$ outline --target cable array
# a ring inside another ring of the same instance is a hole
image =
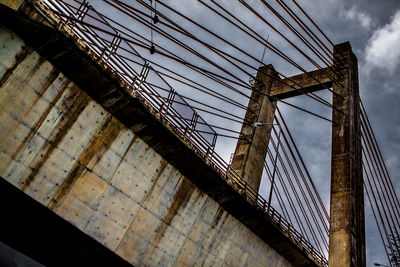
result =
[[[400,234],[400,204],[388,171],[374,133],[372,127],[365,110],[363,103],[360,100],[361,114],[362,145],[364,180],[364,188],[371,207],[374,218],[378,227],[379,234],[382,242],[389,262],[392,267],[396,267],[400,266]]]
[[[285,218],[298,228],[303,235],[319,250],[321,254],[326,254],[328,250],[329,222],[329,216],[314,184],[312,180],[309,172],[302,158],[281,112],[278,107],[274,123],[280,126],[280,136],[276,128],[273,128],[271,140],[266,160],[263,167],[270,182],[268,185],[273,191],[281,211]],[[273,165],[274,158],[277,154],[279,164]],[[277,179],[271,188],[271,184],[274,180],[273,173],[275,170]]]
[[[248,101],[249,91],[254,89],[244,81],[246,79],[238,79],[240,77],[227,69],[235,69],[242,73],[245,77],[251,77],[255,81],[255,77],[250,72],[257,71],[256,67],[251,65],[251,61],[262,64],[263,63],[244,49],[239,47],[230,41],[183,14],[172,7],[162,2],[159,2],[159,7],[156,11],[152,6],[141,0],[137,1],[143,9],[147,9],[152,14],[157,14],[160,18],[159,27],[150,23],[145,19],[151,19],[146,12],[121,1],[115,0],[103,0],[108,4],[125,14],[137,22],[142,26],[149,27],[155,32],[169,41],[168,45],[161,42],[157,45],[157,53],[163,56],[165,51],[169,57],[186,66],[199,70],[195,65],[190,63],[174,53],[166,49],[166,46],[173,44],[184,50],[185,54],[189,53],[194,55],[199,59],[204,61],[214,68],[214,72],[201,69],[202,74],[206,74],[207,78],[219,81],[219,86],[224,86],[243,97]],[[215,38],[239,53],[248,60],[239,59],[237,55],[227,54],[224,50],[199,39],[190,31],[181,26],[169,16],[165,15],[160,11],[161,7],[165,8],[169,12],[180,17],[188,23],[192,25],[196,30],[203,31],[211,37]],[[188,38],[210,50],[216,57],[222,59],[228,64],[229,68],[223,66],[215,63],[217,60],[210,61],[204,54],[193,48],[194,44],[186,41]],[[302,71],[308,74],[304,69],[294,62],[289,57],[265,40],[256,37],[262,44],[266,44],[266,48],[272,48],[273,52],[287,60]],[[313,93],[306,94],[306,95],[323,104],[331,108],[333,106]],[[145,36],[136,33],[143,41],[150,42]],[[226,73],[227,77],[216,73],[217,70]],[[205,84],[204,77],[202,77],[202,83]],[[177,77],[174,77],[175,80],[181,80]],[[292,84],[287,85],[294,88]],[[205,4],[203,0],[199,2]],[[207,7],[213,9],[208,4]],[[312,59],[308,55],[307,59]],[[238,29],[244,30],[242,27]],[[316,114],[312,112],[308,114]],[[240,88],[233,88],[238,86]],[[230,12],[225,9],[226,12]]]

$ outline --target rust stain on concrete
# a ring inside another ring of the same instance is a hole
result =
[[[60,187],[58,191],[53,198],[49,204],[49,208],[54,209],[56,208],[71,190],[72,186],[81,175],[85,172],[90,161],[99,153],[104,154],[108,149],[108,148],[100,151],[100,147],[105,144],[109,147],[114,139],[115,140],[124,126],[116,120],[113,116],[109,115],[99,131],[94,135],[85,150],[81,155],[79,159],[72,168],[68,175],[63,182]]]
[[[7,70],[3,76],[0,81],[0,88],[2,88],[5,82],[8,81],[8,80],[14,72],[17,67],[31,54],[33,53],[33,50],[24,46],[21,51],[21,52],[16,55],[15,58],[15,63],[11,68]]]
[[[27,110],[24,115],[26,115],[35,107],[37,103],[43,96],[43,95],[50,87],[58,77],[60,73],[60,72],[55,69],[54,69],[49,73],[48,77],[45,82],[39,89],[40,91],[37,92],[35,91],[38,95],[38,96],[33,102],[31,105],[30,109]],[[62,88],[62,92],[66,87],[65,85],[65,88]],[[53,101],[53,103],[56,103],[56,101]]]
[[[186,178],[182,176],[182,181],[179,186],[177,190],[172,203],[168,210],[168,212],[163,219],[163,223],[161,223],[157,230],[155,235],[150,243],[154,244],[154,247],[150,246],[150,247],[146,253],[149,257],[154,252],[154,248],[159,247],[160,241],[164,238],[165,233],[173,219],[176,215],[179,209],[185,208],[190,199],[192,194],[196,187]]]
[[[134,135],[133,138],[122,156],[119,161],[117,165],[114,169],[113,173],[109,176],[111,180],[114,176],[123,160],[126,156],[133,144],[137,141],[138,137],[139,136]],[[111,146],[111,142],[106,144],[106,146],[102,148],[103,150],[102,152],[98,153],[98,156],[94,164],[95,165],[97,165],[101,160],[106,152],[110,147]],[[121,129],[121,130],[125,128],[123,126]],[[122,127],[122,123],[121,125]]]
[[[150,192],[151,192],[157,183],[158,180],[165,169],[168,165],[168,164],[167,160],[163,159],[160,164],[160,166],[156,171],[156,172],[153,177],[154,180],[153,185],[149,191]]]
[[[212,228],[215,228],[218,224],[220,222],[222,215],[223,217],[224,210],[222,208],[218,207],[217,213],[215,217],[214,218],[212,225]]]
[[[50,157],[55,149],[61,142],[72,126],[76,121],[79,116],[83,111],[90,101],[90,98],[86,94],[80,93],[76,93],[72,92],[70,96],[66,100],[62,105],[68,110],[62,112],[61,116],[63,116],[60,121],[60,125],[58,125],[59,128],[55,135],[49,138],[49,141],[44,149],[46,151],[39,162],[37,162],[33,168],[31,173],[25,180],[21,182],[21,190],[25,191],[30,185],[38,173],[41,168],[44,164]],[[74,97],[78,94],[80,97]],[[70,107],[74,107],[73,111]]]
[[[67,81],[64,85],[54,99],[52,103],[44,113],[43,113],[38,121],[34,127],[30,130],[29,134],[25,137],[23,141],[18,147],[14,154],[10,157],[15,160],[22,150],[32,139],[35,136],[50,112],[51,112],[54,107],[54,104],[58,102],[65,90],[68,86],[70,82],[71,81]],[[33,108],[33,104],[32,107],[30,108]]]

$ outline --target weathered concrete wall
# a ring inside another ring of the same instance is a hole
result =
[[[25,46],[22,40],[5,28],[0,27],[0,175],[25,192],[127,260],[135,265],[196,266],[290,266],[289,263],[199,189],[150,147],[128,129],[49,63],[31,49]]]

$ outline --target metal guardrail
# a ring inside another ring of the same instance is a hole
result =
[[[199,115],[148,63],[121,34],[119,30],[111,26],[106,17],[99,13],[85,1],[71,0],[31,0],[39,10],[51,12],[55,16],[51,20],[60,27],[64,27],[83,42],[97,58],[98,62],[112,69],[125,84],[125,89],[134,97],[138,98],[159,115],[161,120],[169,124],[178,136],[191,144],[193,150],[219,173],[229,185],[242,195],[250,203],[264,213],[265,217],[295,244],[310,256],[321,266],[328,266],[328,262],[322,254],[313,247],[311,243],[307,240],[295,229],[272,207],[268,207],[269,203],[222,159],[214,150],[216,141],[218,135]],[[148,81],[149,75],[163,84],[162,86]],[[142,69],[138,73],[132,64],[135,64]],[[130,56],[129,62],[125,59]]]

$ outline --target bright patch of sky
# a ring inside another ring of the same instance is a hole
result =
[[[399,47],[400,41],[400,10],[398,10],[389,23],[378,29],[374,32],[372,36],[369,40],[365,52],[365,59],[372,67],[376,67],[385,69],[393,73],[400,64],[400,51]]]

